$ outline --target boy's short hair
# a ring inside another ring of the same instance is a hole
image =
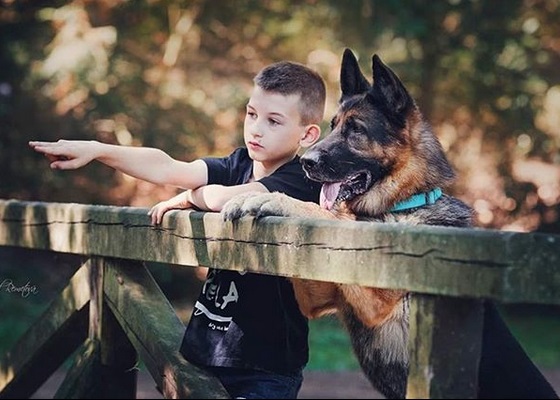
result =
[[[302,125],[314,124],[318,124],[322,122],[324,116],[326,96],[326,90],[324,81],[319,74],[305,65],[289,61],[281,61],[270,65],[262,69],[254,78],[254,83],[264,90],[288,96],[294,94],[300,95],[299,107],[300,111]]]

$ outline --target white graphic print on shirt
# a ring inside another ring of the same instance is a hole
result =
[[[223,331],[227,331],[232,320],[231,314],[226,307],[231,303],[237,303],[239,299],[239,294],[234,280],[219,280],[218,275],[223,271],[217,270],[210,270],[202,289],[203,298],[201,299],[205,304],[200,301],[195,302],[194,318],[204,314],[210,320],[208,326],[210,329]]]

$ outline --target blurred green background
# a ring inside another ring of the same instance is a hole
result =
[[[402,78],[435,130],[459,176],[449,191],[475,208],[479,227],[507,230],[559,233],[560,225],[560,0],[443,0],[431,3],[420,0],[336,0],[262,1],[83,0],[79,1],[0,0],[0,198],[148,207],[175,194],[177,190],[138,181],[95,163],[74,172],[51,171],[46,160],[27,146],[28,140],[84,139],[126,145],[159,147],[177,159],[188,160],[207,155],[225,155],[241,143],[244,109],[255,73],[268,63],[288,58],[316,69],[327,81],[328,99],[324,133],[337,105],[339,67],[343,48],[350,47],[358,57],[364,72],[369,76],[371,57],[375,52]],[[73,268],[51,254],[23,255],[13,249],[0,251],[0,280],[11,279],[18,283],[37,282],[41,293],[25,299],[0,291],[0,350],[4,351],[47,304],[50,294],[66,281]],[[560,366],[559,311],[555,308],[527,306],[503,309],[515,333],[542,366]],[[334,318],[312,322],[310,368],[343,369],[358,366],[349,351],[348,339]],[[154,266],[154,273],[181,310],[188,302],[180,282],[197,282],[193,273]]]

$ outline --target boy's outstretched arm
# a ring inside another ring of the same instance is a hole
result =
[[[207,183],[208,172],[206,164],[201,160],[190,162],[183,162],[174,159],[161,150],[153,148],[114,145],[93,141],[69,140],[60,140],[55,142],[32,141],[28,143],[34,150],[43,154],[51,161],[50,168],[65,170],[76,169],[96,160],[133,177],[157,184],[170,185],[187,189],[197,188]]]

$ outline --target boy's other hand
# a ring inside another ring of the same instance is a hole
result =
[[[151,222],[153,225],[157,225],[161,224],[163,216],[167,211],[175,209],[184,209],[191,208],[192,204],[188,201],[187,196],[187,191],[181,193],[174,197],[170,199],[160,202],[155,205],[149,210],[148,214],[151,218]]]
[[[55,142],[30,141],[29,146],[36,151],[45,155],[51,163],[50,166],[53,169],[67,170],[80,168],[96,158],[94,151],[95,142],[89,141],[75,141],[59,140]]]

